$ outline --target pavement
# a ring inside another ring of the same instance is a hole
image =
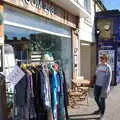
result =
[[[106,101],[106,110],[104,115],[101,119],[100,116],[101,115],[93,115],[92,113],[96,110],[98,109],[96,104],[94,100],[93,91],[93,89],[90,90],[88,100],[88,104],[87,102],[87,98],[85,101],[78,103],[80,104],[75,105],[75,107],[74,108],[70,108],[68,109],[70,120],[120,120],[120,85],[118,85],[113,87],[112,86],[111,91]]]

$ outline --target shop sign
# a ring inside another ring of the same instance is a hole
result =
[[[108,61],[108,62],[110,65],[112,69],[112,71],[114,71],[115,65],[115,50],[100,50],[98,51],[99,57],[104,54],[107,55],[108,55],[109,60]],[[100,64],[100,61],[99,62]]]
[[[27,5],[33,5],[31,6],[35,7],[39,9],[43,9],[47,14],[51,14],[51,15],[55,14],[54,9],[54,7],[49,4],[50,3],[44,2],[41,0],[23,0],[23,2]]]
[[[101,49],[113,49],[113,46],[101,46]]]
[[[115,43],[110,41],[108,42],[98,42],[98,49],[107,50],[111,50],[115,49]]]
[[[64,24],[73,28],[76,28],[77,26],[78,21],[78,17],[77,17],[73,15],[67,11],[56,5],[52,2],[49,0],[2,0],[6,3],[13,5],[17,7],[19,7],[37,14],[50,19],[58,22]]]

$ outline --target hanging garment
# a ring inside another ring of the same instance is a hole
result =
[[[27,96],[26,98],[27,94],[27,75],[25,75],[19,82],[15,87],[15,93],[16,91],[15,96],[15,100],[16,106],[24,106],[26,104],[26,100]]]
[[[60,115],[59,120],[66,120],[66,114],[64,100],[64,87],[63,89],[64,78],[62,70],[59,70],[59,73],[58,73],[61,84],[60,86],[61,86],[60,99]]]
[[[36,72],[33,74],[33,88],[34,94],[35,98],[34,96],[35,100],[34,98],[35,109],[37,116],[37,120],[47,120],[48,115],[47,114],[47,109],[45,105],[45,95],[44,90],[45,86],[44,88],[45,84],[45,78],[43,73],[41,69],[42,68],[38,69],[40,68],[36,68],[34,71]]]
[[[26,104],[27,114],[26,115],[28,119],[35,119],[37,116],[36,115],[34,102],[34,98],[33,87],[33,83],[32,74],[27,74],[28,87],[27,88],[27,106]]]
[[[68,94],[68,90],[66,80],[64,70],[63,72],[63,87],[64,99],[64,103],[66,115],[66,119],[70,118],[68,116],[68,111],[67,106],[69,105]]]
[[[19,82],[15,87],[15,103],[14,103],[16,108],[17,114],[16,115],[16,119],[19,120],[28,120],[26,116],[27,112],[26,110],[27,96],[27,75],[25,75]]]
[[[51,96],[50,83],[47,71],[43,70],[43,72],[45,79],[45,85],[44,89],[45,97],[45,104],[47,108],[48,106],[48,109],[51,108]]]
[[[59,85],[57,77],[57,72],[55,71],[52,72],[51,86],[51,92],[52,104],[52,108],[53,118],[54,120],[58,120],[58,93],[57,95],[59,88],[58,87]]]

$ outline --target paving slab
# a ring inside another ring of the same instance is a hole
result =
[[[96,109],[97,111],[97,106],[94,100],[93,91],[93,89],[91,89],[89,95],[88,99],[88,103],[87,105],[87,101],[82,102],[78,102],[80,103],[78,104],[73,108],[70,108],[68,109],[69,113],[70,120],[120,120],[120,85],[118,85],[113,87],[112,86],[111,91],[106,101],[106,111],[103,117],[101,118],[100,119],[100,115],[96,115],[92,114]]]

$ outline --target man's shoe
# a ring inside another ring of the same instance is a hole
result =
[[[94,114],[100,114],[100,110],[97,110],[92,113]]]

